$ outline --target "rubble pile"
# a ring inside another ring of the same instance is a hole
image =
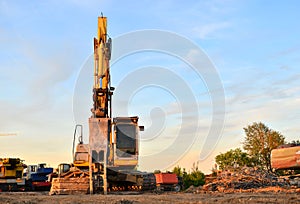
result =
[[[67,172],[62,175],[62,177],[54,178],[52,179],[52,183],[49,195],[61,195],[80,194],[87,194],[89,190],[89,184],[90,180],[88,172],[81,171],[81,170],[75,167],[71,167],[70,171]]]
[[[87,194],[89,189],[89,178],[53,178],[51,189],[49,193],[49,195],[61,195],[80,194]]]
[[[261,188],[276,187],[279,189],[289,187],[290,185],[288,181],[284,179],[279,179],[275,174],[265,171],[249,167],[245,167],[235,172],[226,171],[220,172],[216,177],[207,179],[206,184],[202,188],[203,191],[215,191],[224,192],[230,190],[236,191],[237,190],[248,190]]]

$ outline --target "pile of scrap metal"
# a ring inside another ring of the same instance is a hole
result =
[[[251,167],[245,167],[240,170],[232,172],[228,171],[224,171],[220,173],[214,178],[206,182],[202,189],[206,191],[215,191],[224,192],[233,191],[248,190],[269,187],[288,187],[291,185],[287,181],[283,179],[279,179],[275,173],[271,173],[266,171]]]

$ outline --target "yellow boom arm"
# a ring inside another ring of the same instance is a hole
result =
[[[94,106],[92,110],[93,117],[100,118],[105,118],[109,117],[109,112],[111,104],[111,96],[112,94],[110,86],[110,79],[109,62],[111,55],[111,38],[107,38],[107,21],[106,17],[98,17],[98,34],[97,38],[94,38],[94,81],[93,90],[94,94],[93,96]]]

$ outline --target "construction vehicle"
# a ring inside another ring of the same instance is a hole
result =
[[[89,148],[88,144],[83,144],[82,137],[83,139],[82,132],[82,125],[76,125],[74,133],[73,146],[72,152],[73,160],[72,164],[65,163],[59,164],[58,168],[51,174],[50,174],[48,179],[51,183],[50,195],[61,194],[85,194],[89,192],[89,184],[90,180],[89,175]],[[79,142],[76,147],[76,152],[75,149],[75,142],[77,131],[80,135],[78,136]]]
[[[277,172],[281,171],[281,176],[279,176],[279,179],[289,182],[290,185],[294,185],[295,186],[300,187],[300,146],[298,145],[290,144],[287,144],[280,146],[276,149],[271,150],[271,165],[273,169]]]
[[[86,192],[86,177],[89,177],[89,185],[88,192],[92,193],[101,192],[107,193],[107,191],[128,190],[152,190],[156,188],[155,177],[153,173],[142,172],[137,170],[139,151],[139,133],[144,127],[138,125],[138,117],[118,117],[112,118],[112,97],[114,89],[111,85],[110,67],[109,63],[111,56],[112,39],[107,36],[107,18],[102,16],[98,18],[98,36],[94,40],[94,74],[92,115],[89,119],[89,144],[83,144],[82,139],[82,126],[76,125],[73,139],[81,127],[79,142],[76,148],[76,152],[74,152],[74,139],[73,142],[73,162],[70,167],[70,171],[58,173],[58,178],[53,180],[50,194],[68,194],[77,191]],[[70,183],[77,182],[80,176],[82,182],[73,190]],[[64,189],[60,186],[68,186]]]
[[[277,148],[278,149],[273,149],[271,152],[271,165],[273,169],[278,170],[288,170],[286,169],[293,170],[300,170],[300,146],[286,145],[284,145]]]
[[[169,191],[173,191],[178,192],[181,190],[182,186],[182,178],[179,178],[175,173],[171,173],[167,172],[165,173],[157,173],[155,174],[156,180],[156,189],[158,192]]]
[[[40,163],[42,164],[34,165],[28,165],[26,169],[24,169],[24,173],[23,175],[26,180],[26,190],[29,191],[36,191],[43,190],[45,191],[50,190],[51,184],[52,183],[48,181],[48,175],[52,173],[54,168],[48,167],[47,168],[45,163]]]
[[[0,158],[0,191],[24,191],[25,189],[25,180],[23,177],[23,171],[26,166],[27,165],[23,164],[22,160],[18,158]]]

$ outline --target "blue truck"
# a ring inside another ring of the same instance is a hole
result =
[[[52,173],[53,173],[53,168],[49,167],[46,167],[46,164],[44,163],[36,165],[28,165],[26,170],[25,168],[24,176],[26,180],[25,182],[26,184],[26,190],[31,191],[46,191],[50,190],[51,186],[51,182],[48,179],[48,175]]]

